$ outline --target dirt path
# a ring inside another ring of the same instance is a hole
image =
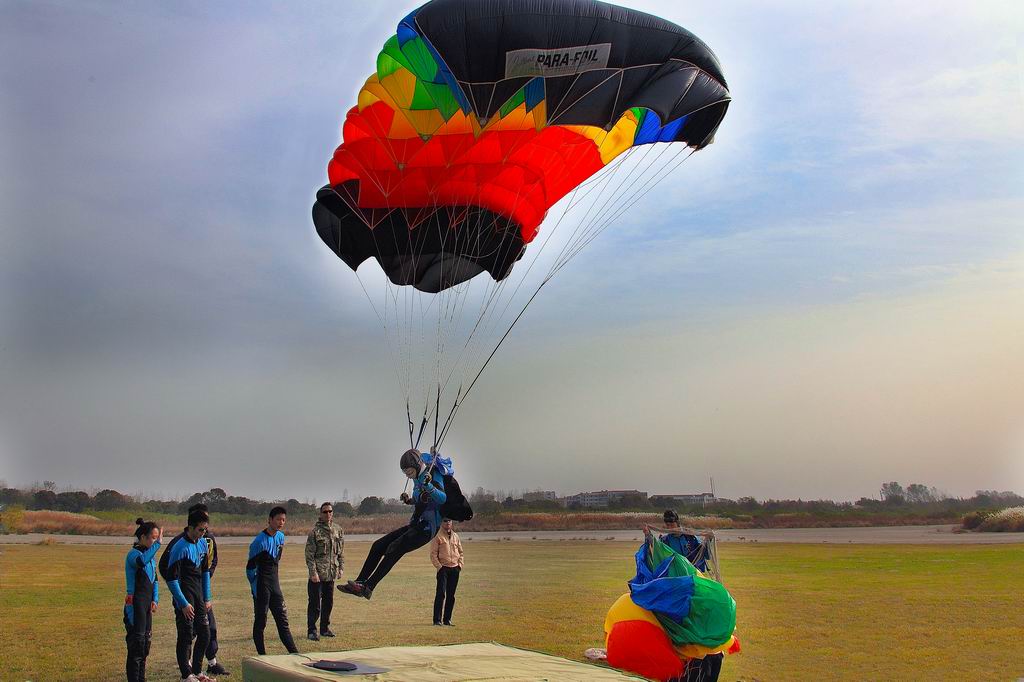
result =
[[[935,526],[907,526],[885,527],[762,529],[719,530],[715,533],[721,542],[773,543],[894,544],[1024,544],[1024,533],[956,533],[953,525]],[[605,531],[538,531],[470,532],[460,534],[465,541],[596,540],[641,541],[642,531],[609,530]],[[48,539],[63,544],[130,544],[130,538],[108,536],[58,535],[29,534],[25,535],[0,535],[0,544],[36,544]],[[217,542],[222,545],[244,545],[250,542],[250,537],[219,537]],[[354,542],[375,540],[376,535],[347,535],[345,539]]]

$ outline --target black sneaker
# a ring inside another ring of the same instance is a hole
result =
[[[435,626],[442,626],[442,623],[439,621],[434,621],[433,624]]]
[[[231,674],[218,662],[208,666],[206,673],[213,675],[228,676]]]
[[[336,586],[338,590],[344,593],[356,596],[364,596],[363,592],[364,586],[360,583],[352,581],[349,581],[345,584]]]
[[[320,638],[315,631],[309,631],[307,635],[307,639],[311,641],[319,641]]]
[[[336,636],[334,632],[329,629],[321,630],[320,635],[322,637],[327,637],[332,638]]]
[[[452,622],[448,621],[447,621],[442,624],[445,626],[454,626]]]

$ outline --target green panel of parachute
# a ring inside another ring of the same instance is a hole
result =
[[[694,643],[710,647],[720,646],[732,637],[736,624],[736,602],[722,584],[705,577],[685,558],[659,540],[654,540],[646,559],[648,568],[652,571],[668,558],[673,557],[668,569],[668,577],[693,577],[694,591],[690,601],[689,614],[680,621],[654,610],[655,615],[675,645]]]

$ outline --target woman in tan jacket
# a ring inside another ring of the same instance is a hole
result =
[[[455,595],[461,570],[464,564],[464,552],[458,535],[453,529],[453,520],[445,518],[442,523],[441,529],[431,542],[430,549],[431,560],[437,571],[437,583],[433,613],[433,624],[438,626],[443,625],[452,626],[451,617],[455,602]]]

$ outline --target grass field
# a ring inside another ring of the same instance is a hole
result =
[[[723,545],[720,551],[726,583],[738,602],[738,630],[744,652],[726,659],[722,680],[1016,680],[1024,675],[1024,546]],[[406,558],[379,588],[371,602],[338,593],[332,625],[339,637],[314,644],[305,639],[306,574],[298,539],[285,550],[281,576],[295,638],[302,652],[387,645],[495,641],[578,659],[586,647],[603,645],[603,615],[633,574],[633,544],[603,541],[470,542],[452,629],[432,627],[433,570],[424,549]],[[127,547],[45,545],[0,547],[0,679],[34,681],[123,679],[125,645],[120,613],[124,586],[123,559]],[[234,674],[228,680],[239,680],[241,659],[255,653],[251,640],[251,602],[244,576],[245,547],[223,547],[213,586],[222,660]],[[149,680],[175,680],[173,611],[166,590],[155,620]],[[349,542],[345,553],[350,575],[355,573],[369,545]],[[269,653],[283,652],[271,620],[266,633]]]

